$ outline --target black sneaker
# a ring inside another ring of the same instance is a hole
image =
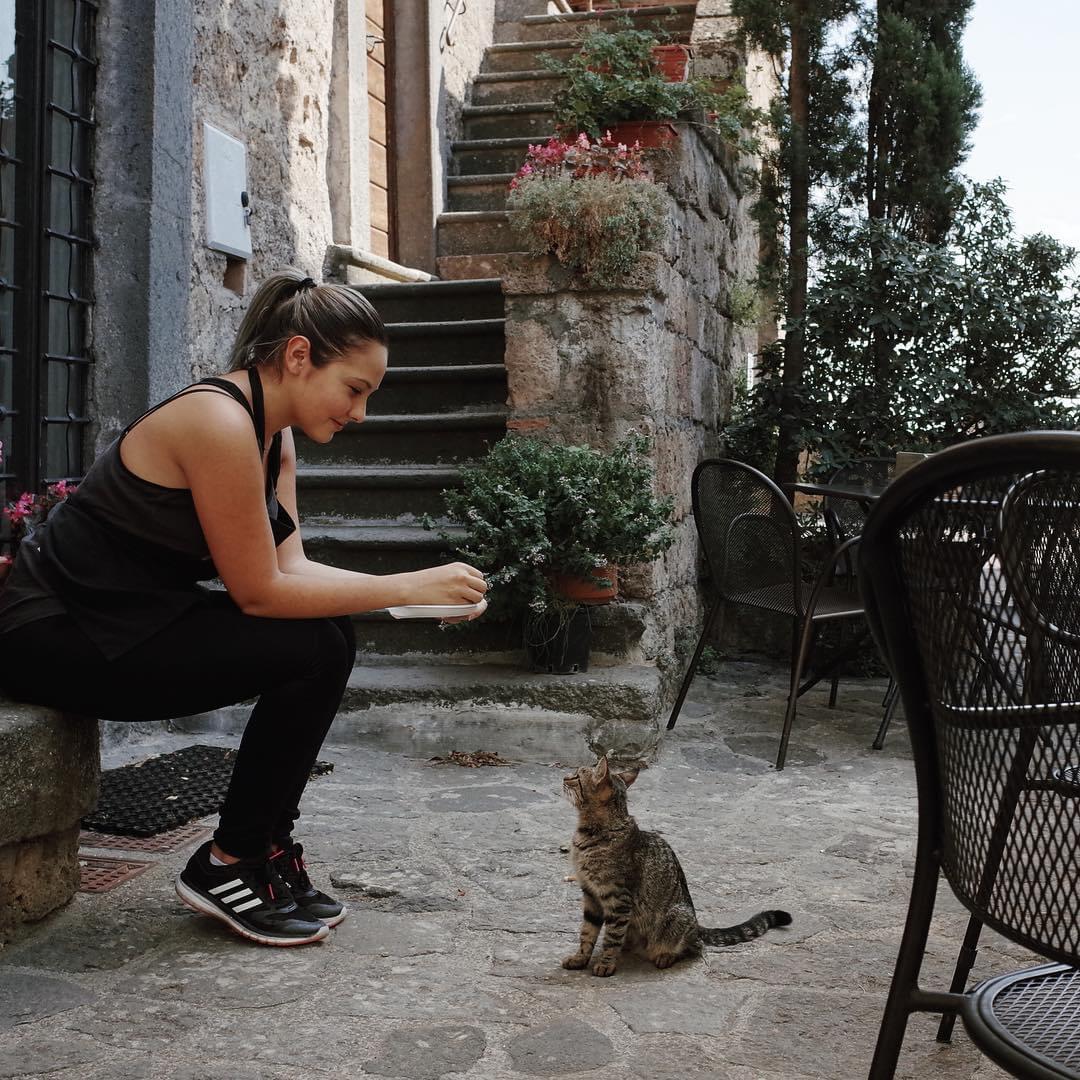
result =
[[[335,926],[345,918],[348,910],[341,902],[318,890],[313,886],[307,873],[301,844],[295,843],[271,855],[271,864],[276,866],[297,904],[309,915],[317,918],[330,927]]]
[[[196,850],[177,879],[176,891],[181,900],[192,909],[219,919],[240,935],[263,944],[282,946],[305,944],[326,937],[329,931],[325,925],[297,904],[273,864],[266,860],[248,859],[221,867],[210,864],[209,857],[211,843],[207,841]]]

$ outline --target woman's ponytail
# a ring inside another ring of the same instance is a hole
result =
[[[386,346],[387,334],[381,319],[369,302],[355,288],[335,283],[319,284],[295,270],[286,270],[269,277],[255,292],[239,329],[229,357],[228,371],[279,363],[281,349],[292,336],[302,335],[310,340],[312,363],[318,368],[330,362],[349,348],[371,340]]]

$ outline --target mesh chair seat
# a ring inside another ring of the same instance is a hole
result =
[[[767,610],[793,617],[799,617],[810,609],[810,603],[813,586],[808,583],[800,583],[799,603],[796,602],[794,590],[789,583],[753,590],[731,593],[725,598],[730,602]],[[812,616],[814,620],[859,616],[863,614],[863,604],[858,594],[842,587],[824,586],[819,590]]]
[[[1019,1058],[1022,1063],[1033,1061],[1048,1071],[1044,1075],[1066,1079],[1080,1077],[1080,968],[1051,964],[998,976],[977,986],[966,1001],[963,1013],[966,1028],[977,1045],[1002,1066],[1008,1069]]]

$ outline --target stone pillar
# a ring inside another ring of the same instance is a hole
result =
[[[97,243],[93,263],[95,302],[92,342],[95,362],[91,378],[95,443],[100,450],[137,414],[188,381],[189,338],[187,312],[191,256],[192,62],[193,31],[191,5],[141,0],[102,0],[97,17],[98,56],[95,145],[96,175],[94,210]]]
[[[679,676],[675,630],[700,626],[702,603],[697,586],[697,537],[691,514],[690,483],[697,462],[718,452],[718,427],[729,410],[734,371],[744,362],[751,328],[736,327],[729,314],[731,288],[740,270],[737,255],[744,230],[750,228],[732,154],[718,139],[682,124],[676,149],[655,159],[656,178],[670,193],[667,235],[661,252],[646,253],[617,290],[592,290],[549,256],[509,255],[505,275],[509,428],[606,450],[632,430],[651,436],[656,494],[675,496],[676,544],[660,559],[621,575],[621,595],[636,604],[642,619],[640,641],[614,662],[653,662]]]
[[[94,720],[60,714],[34,706],[19,705],[0,699],[0,943],[11,939],[21,924],[37,921],[72,898],[79,885],[78,839],[81,819],[96,804],[99,774],[98,725]]]

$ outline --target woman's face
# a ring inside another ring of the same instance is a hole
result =
[[[387,368],[387,348],[377,342],[369,341],[347,350],[339,357],[318,368],[309,363],[302,375],[302,390],[298,404],[298,424],[310,439],[325,444],[349,422],[359,423],[365,419],[368,399],[379,386]]]

